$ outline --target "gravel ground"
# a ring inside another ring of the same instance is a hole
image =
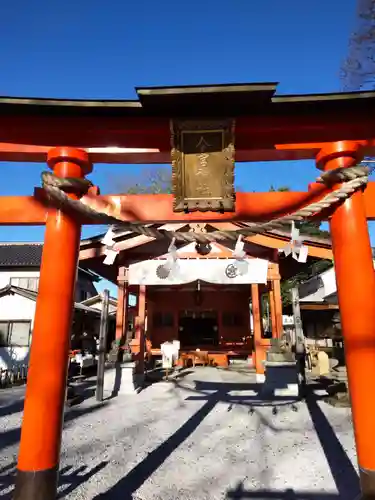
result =
[[[351,415],[348,409],[331,407],[313,397],[307,402],[268,402],[260,400],[254,391],[254,375],[210,368],[199,368],[182,373],[178,380],[153,384],[137,395],[118,397],[98,405],[92,396],[66,412],[61,463],[60,498],[72,499],[165,500],[180,500],[230,499],[234,498],[327,500],[332,498],[352,500],[357,494],[357,477]],[[22,413],[23,387],[0,391],[0,500],[11,498]],[[88,384],[86,396],[93,393]]]

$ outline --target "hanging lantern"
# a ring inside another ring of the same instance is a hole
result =
[[[210,242],[208,242],[196,241],[195,248],[196,252],[200,255],[204,256],[208,255],[211,251],[212,250],[212,246]],[[190,223],[189,226],[190,227],[189,232],[198,233],[202,234],[207,233],[206,224],[207,223]]]
[[[208,242],[209,243],[205,243],[197,242],[195,246],[196,252],[200,255],[205,256],[209,254],[211,252],[212,248],[211,244]]]

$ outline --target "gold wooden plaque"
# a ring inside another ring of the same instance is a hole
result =
[[[235,210],[234,171],[234,120],[206,120],[186,121],[172,120],[171,125],[172,188],[174,196],[174,212],[211,211],[231,212]]]

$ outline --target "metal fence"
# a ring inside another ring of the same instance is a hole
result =
[[[10,368],[4,369],[0,368],[0,389],[14,386],[19,385],[25,384],[27,379],[28,365],[24,364],[19,364],[21,365],[14,366]]]

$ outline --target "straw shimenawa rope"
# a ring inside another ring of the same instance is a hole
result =
[[[237,240],[239,235],[247,236],[254,234],[260,234],[271,230],[283,228],[285,224],[294,221],[299,221],[318,214],[336,203],[345,200],[354,192],[367,184],[370,171],[368,166],[358,165],[353,167],[333,170],[325,173],[316,181],[331,186],[341,183],[339,187],[325,196],[319,201],[310,204],[295,212],[264,223],[246,223],[246,227],[239,227],[234,230],[220,230],[206,233],[200,232],[180,232],[161,230],[136,222],[125,222],[115,216],[93,209],[80,201],[69,198],[64,191],[74,188],[85,194],[92,185],[89,180],[62,179],[49,172],[42,172],[42,185],[48,196],[59,209],[76,212],[88,219],[94,220],[97,224],[104,224],[113,225],[124,230],[128,230],[138,234],[158,239],[163,238],[174,239],[178,242],[184,242],[188,243],[197,241],[201,243],[205,243],[222,240]]]

